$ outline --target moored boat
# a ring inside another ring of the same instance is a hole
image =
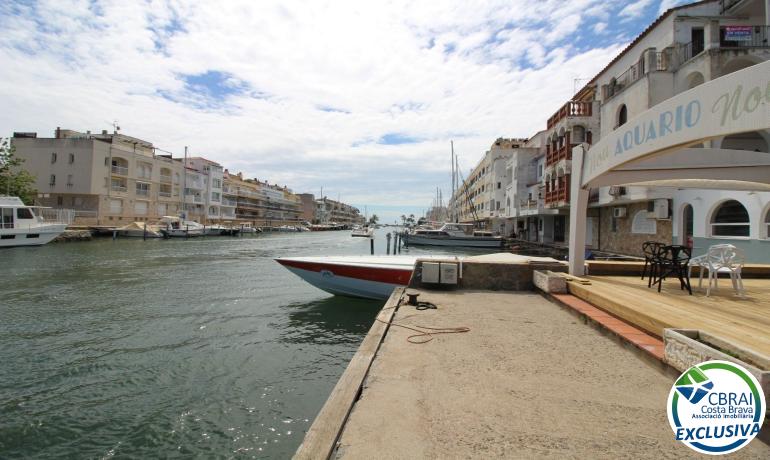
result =
[[[67,223],[63,222],[46,221],[42,216],[35,214],[34,209],[44,209],[36,206],[26,206],[19,197],[0,197],[0,247],[23,246],[36,246],[48,243],[65,231]]]
[[[449,246],[457,247],[500,248],[503,244],[503,238],[499,236],[484,235],[474,231],[472,224],[446,223],[437,229],[416,229],[411,232],[407,232],[403,234],[403,240],[405,245]]]
[[[163,216],[160,220],[160,231],[166,238],[177,237],[187,238],[188,237],[195,237],[204,235],[205,230],[204,226],[194,221],[183,220],[182,218],[175,216]]]
[[[351,232],[351,237],[366,237],[370,238],[374,236],[374,227],[364,226],[365,227],[354,228]]]
[[[152,224],[144,222],[140,222],[136,221],[128,224],[115,230],[119,236],[126,237],[149,238],[162,238],[163,236],[160,230],[160,226],[157,224]]]
[[[285,257],[274,259],[279,263],[296,275],[316,287],[332,294],[373,299],[386,299],[392,292],[394,288],[408,284],[412,274],[414,265],[417,259],[446,259],[452,256],[343,256],[309,257]]]

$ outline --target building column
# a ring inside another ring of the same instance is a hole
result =
[[[585,254],[585,242],[587,219],[587,208],[589,195],[589,191],[581,188],[583,163],[585,151],[584,150],[584,144],[573,148],[572,169],[572,176],[576,178],[571,183],[570,217],[569,228],[569,273],[576,276],[582,276],[585,272],[584,262]]]
[[[770,25],[770,0],[765,0],[765,26]]]

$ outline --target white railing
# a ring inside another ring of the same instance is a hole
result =
[[[114,165],[113,164],[111,169],[113,173],[121,175],[128,175],[128,168]]]
[[[37,214],[47,223],[61,223],[69,225],[73,222],[76,216],[83,212],[88,212],[86,211],[82,211],[78,212],[72,209],[43,208],[39,208]]]
[[[149,196],[149,190],[147,189],[136,189],[136,195],[139,196]]]
[[[160,193],[159,191],[159,196],[164,197],[172,197],[171,192],[165,192],[161,191]]]
[[[111,188],[112,191],[123,192],[127,192],[127,187],[123,186],[116,185],[112,185]]]
[[[160,175],[160,182],[169,183],[173,182],[172,181],[172,176],[168,175]]]

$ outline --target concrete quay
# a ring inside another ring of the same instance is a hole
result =
[[[677,373],[632,344],[615,339],[627,331],[622,324],[615,328],[589,327],[581,311],[532,292],[436,291],[420,290],[419,300],[433,304],[422,310],[405,304],[398,289],[388,301],[362,347],[366,353],[355,357],[310,430],[295,458],[699,458],[698,454],[675,440],[666,417],[666,398]],[[770,458],[770,446],[757,439],[732,457],[736,458]],[[468,332],[421,335],[415,331],[436,332],[430,328],[453,328],[468,327]]]

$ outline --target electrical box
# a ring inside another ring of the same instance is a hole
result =
[[[440,263],[430,262],[423,262],[422,264],[421,281],[424,283],[439,283],[440,277]]]
[[[456,285],[458,282],[458,265],[455,263],[440,263],[440,284],[447,284]]]
[[[617,207],[613,208],[613,217],[618,218],[622,218],[626,217],[626,208],[624,207]]]

